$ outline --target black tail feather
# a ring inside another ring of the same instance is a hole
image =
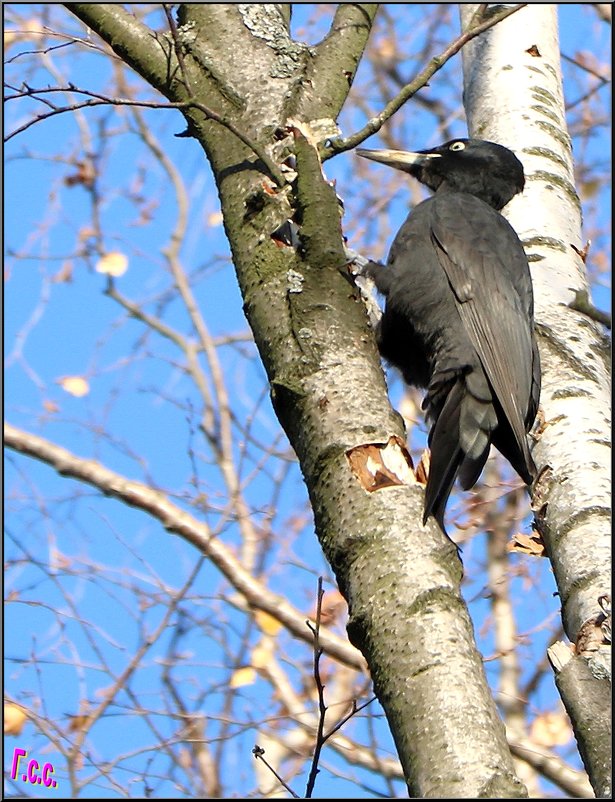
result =
[[[460,378],[455,383],[449,393],[430,434],[430,443],[431,453],[429,474],[425,494],[423,525],[432,514],[444,532],[444,511],[458,471],[464,456],[459,443],[459,423],[461,411],[461,404],[465,393],[464,380]]]
[[[458,474],[463,488],[467,490],[476,483],[488,457],[493,433],[498,423],[488,382],[481,370],[455,375],[452,381],[431,381],[426,402],[435,422],[430,433],[431,461],[425,497],[424,523],[432,513],[443,530],[444,511],[455,480]]]

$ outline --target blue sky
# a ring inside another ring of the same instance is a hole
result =
[[[201,512],[214,527],[225,522],[219,476],[197,439],[199,399],[180,365],[177,349],[168,340],[148,334],[104,294],[106,278],[93,270],[95,259],[75,256],[90,220],[90,194],[83,186],[66,184],[83,152],[83,124],[103,157],[100,169],[102,248],[127,254],[130,268],[116,283],[119,290],[182,331],[190,332],[185,310],[174,298],[160,252],[172,233],[176,204],[163,169],[152,161],[128,114],[105,108],[84,110],[82,121],[69,114],[58,115],[9,140],[5,148],[5,413],[8,420],[132,478],[150,481],[172,493],[177,504],[185,504],[195,463],[211,504]],[[132,608],[135,586],[150,595],[158,582],[161,599],[184,582],[198,559],[194,549],[139,512],[58,475],[48,467],[9,452],[6,464],[5,591],[19,596],[5,611],[5,682],[7,692],[27,705],[43,699],[42,714],[59,723],[86,698],[97,700],[110,680],[92,643],[96,643],[111,671],[120,672],[127,661],[123,646],[137,645],[143,626],[156,627],[165,605],[153,606],[142,619]],[[185,128],[180,112],[143,110],[142,116],[184,178],[190,203],[189,226],[181,255],[213,336],[246,335],[247,327],[223,229],[216,216],[218,200],[203,153],[194,140],[174,136]],[[299,471],[291,465],[282,484],[273,521],[276,531],[295,530],[264,567],[270,588],[288,595],[299,609],[311,610],[318,574],[330,576],[316,540]],[[221,591],[220,575],[205,561],[189,596],[194,625],[181,645],[188,658],[176,671],[189,688],[196,671],[212,700],[227,676],[225,648],[205,600]],[[263,371],[249,342],[232,343],[221,348],[223,369],[239,417],[252,418],[252,437],[287,448],[268,401]],[[529,633],[522,646],[528,676],[541,658],[558,616],[553,581],[546,565],[515,559],[514,598],[522,628]],[[326,169],[345,201],[348,231],[365,230],[367,252],[385,249],[407,210],[409,192],[402,186],[389,205],[389,238],[377,238],[384,225],[380,218],[352,220],[361,207],[355,157],[347,153],[327,163]],[[572,57],[592,42],[597,57],[610,64],[610,30],[585,4],[560,6],[562,50]],[[152,738],[143,722],[118,707],[97,728],[92,753],[102,760]],[[67,78],[94,91],[104,91],[110,76],[108,63],[96,54],[67,49],[51,55]],[[247,444],[243,476],[255,521],[265,521],[271,496],[273,462],[259,467],[259,453]],[[490,611],[482,574],[470,571],[465,589],[483,654],[491,654],[492,636],[484,623]],[[240,792],[251,786],[250,751],[259,734],[252,730],[236,736],[237,754],[225,760],[225,780]],[[411,150],[433,145],[434,117],[411,103],[399,113]],[[363,791],[323,769],[317,795],[372,797],[376,779],[363,775]],[[173,633],[169,631],[149,656],[135,691],[143,701],[156,683]],[[5,766],[16,744],[57,762],[63,783],[62,759],[30,724],[20,739],[5,738]],[[587,202],[586,217],[605,231],[593,244],[600,251],[609,236],[610,193],[606,190]],[[460,97],[458,56],[431,83],[433,97]],[[610,163],[610,126],[605,124],[587,144],[590,159],[596,166]],[[21,99],[6,104],[5,133],[22,124],[41,104]],[[19,81],[30,42],[5,52],[5,79]],[[186,795],[165,773],[164,758],[157,755],[155,795]],[[134,779],[149,756],[137,756],[123,765],[125,788],[138,797],[144,790]],[[73,398],[58,382],[64,376],[85,376],[91,384],[88,395]],[[268,697],[258,684],[246,690],[245,701],[257,720]],[[229,653],[240,640],[244,620],[238,614],[223,627]],[[60,570],[61,583],[42,566],[58,550],[76,570]],[[55,85],[58,76],[42,65],[26,75],[31,86]],[[362,111],[348,107],[340,119],[345,134],[362,125]],[[564,62],[567,99],[576,100],[579,91],[574,65]],[[112,798],[119,793],[105,781],[97,781],[82,794]],[[479,536],[465,547],[468,560],[479,564],[485,541]],[[544,710],[553,705],[553,685],[543,681],[536,699]],[[419,31],[423,13],[417,7],[391,9],[392,14],[408,13]],[[230,544],[240,542],[233,522],[224,524],[220,535]],[[607,310],[611,296],[607,285],[594,293],[596,305]],[[68,262],[72,267],[72,282],[53,281]],[[150,223],[139,224],[150,199],[156,200]],[[451,121],[454,136],[466,135],[462,117]],[[300,31],[308,9],[297,8],[293,24]],[[174,727],[159,709],[159,727],[170,734]],[[40,6],[21,6],[19,15],[36,17]],[[394,749],[381,721],[378,735],[389,750]],[[80,31],[78,23],[65,14],[64,29]],[[115,567],[112,576],[97,573],[97,564]],[[70,602],[91,627],[79,626]],[[29,660],[33,650],[42,655],[42,668]],[[400,382],[392,380],[392,399],[399,399]],[[497,675],[496,661],[485,664],[489,676]],[[203,638],[201,628],[216,632],[216,637]],[[50,796],[53,792],[35,788],[33,795]],[[212,720],[209,731],[215,735],[221,724]],[[445,29],[441,38],[452,38],[454,28]],[[530,585],[542,590],[525,595]],[[412,74],[412,62],[400,66]],[[200,703],[196,689],[190,701]],[[379,147],[377,136],[367,146]],[[10,28],[11,6],[5,12]],[[303,791],[303,777],[294,790]]]

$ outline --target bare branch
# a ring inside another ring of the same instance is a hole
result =
[[[113,98],[90,91],[81,89],[69,83],[68,87],[58,87],[38,89],[34,89],[27,86],[23,91],[16,90],[16,94],[8,96],[7,101],[23,97],[33,97],[39,100],[38,95],[53,92],[71,92],[85,95],[93,99],[60,107],[53,107],[51,111],[36,116],[7,135],[4,140],[6,142],[35,124],[56,115],[84,108],[103,105],[128,106],[144,108],[188,110],[194,108],[202,112],[206,117],[228,129],[254,153],[266,167],[277,186],[282,187],[287,183],[282,173],[263,148],[249,137],[229,120],[201,102],[193,99],[175,102],[145,101],[137,101],[125,98]]]
[[[166,97],[173,97],[172,86],[178,66],[185,73],[178,56],[179,49],[174,23],[171,28],[171,36],[161,37],[117,4],[92,4],[70,3],[65,5],[67,9],[89,26],[129,65]],[[207,118],[219,123],[236,135],[264,164],[277,186],[282,187],[287,183],[279,169],[261,146],[222,115],[205,106],[194,98],[188,83],[185,90],[190,97],[187,106],[174,106],[178,108],[196,108],[205,114]],[[170,13],[166,10],[168,20]]]
[[[313,661],[313,672],[316,684],[318,696],[319,714],[315,747],[307,783],[305,797],[312,798],[316,778],[319,771],[318,766],[320,755],[325,741],[324,734],[324,728],[327,709],[324,699],[324,686],[321,678],[319,664],[323,651],[320,645],[320,628],[323,593],[323,579],[319,577],[318,582],[316,614],[314,627],[307,621],[308,628],[312,631],[314,640],[313,645],[314,656]]]
[[[11,449],[46,463],[55,468],[60,474],[92,485],[108,496],[114,497],[133,507],[140,509],[161,522],[166,530],[182,537],[209,558],[253,608],[265,611],[282,623],[291,632],[305,642],[312,643],[312,636],[305,629],[305,617],[284,599],[270,592],[243,567],[229,549],[218,539],[213,537],[208,525],[171,503],[163,493],[139,482],[129,480],[93,460],[82,459],[45,439],[5,423],[4,429],[5,444]],[[332,633],[321,633],[321,645],[327,653],[349,666],[364,671],[365,660],[358,650]]]
[[[329,140],[322,150],[321,157],[323,161],[339,153],[352,149],[373,134],[379,131],[383,124],[409,100],[417,92],[427,84],[431,77],[439,71],[452,57],[458,53],[465,44],[483,32],[522,8],[527,4],[523,3],[511,8],[505,8],[476,25],[469,28],[452,41],[441,54],[432,58],[426,68],[411,82],[404,87],[393,100],[389,102],[380,114],[370,120],[361,130],[346,138],[337,138]]]
[[[579,312],[604,325],[607,329],[611,330],[612,320],[611,315],[600,310],[591,303],[587,290],[577,290],[574,299],[568,305],[569,308]]]
[[[268,761],[264,758],[265,750],[256,744],[252,751],[255,759],[260,760],[265,764],[268,769],[276,778],[287,791],[291,794],[293,798],[300,798],[275,770]]]
[[[572,798],[594,798],[595,796],[587,777],[585,773],[574,770],[556,754],[538,745],[529,738],[516,738],[509,741],[509,745],[514,756],[526,762],[546,778],[553,782]]]
[[[152,30],[124,8],[121,4],[109,3],[65,3],[65,8],[78,18],[110,46],[117,55],[160,91],[165,94],[164,89],[168,88],[169,82],[177,66],[176,62],[171,56],[169,43],[162,39]]]

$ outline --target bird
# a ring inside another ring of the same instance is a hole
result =
[[[393,241],[386,265],[370,261],[362,272],[371,277],[386,303],[376,334],[381,357],[400,371],[406,384],[426,390],[422,406],[429,424],[430,465],[425,491],[423,526],[432,514],[445,534],[445,509],[456,478],[466,491],[477,483],[493,444],[528,486],[536,478],[536,467],[529,450],[527,435],[536,419],[541,387],[540,359],[534,329],[534,301],[529,265],[519,236],[500,212],[513,197],[523,191],[525,180],[523,165],[511,150],[497,143],[471,138],[459,138],[430,149],[416,152],[356,149],[358,155],[408,173],[434,192],[411,211]]]

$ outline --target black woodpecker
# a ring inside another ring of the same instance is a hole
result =
[[[533,295],[528,263],[518,235],[499,212],[524,187],[523,165],[509,149],[494,143],[475,139],[457,139],[421,152],[356,150],[359,155],[409,173],[435,193],[413,209],[396,236],[386,266],[370,263],[366,270],[387,301],[377,334],[381,355],[400,370],[406,383],[427,389],[423,404],[429,423],[430,469],[426,489],[423,524],[432,514],[444,530],[444,509],[457,475],[465,491],[477,482],[493,443],[528,486],[536,476],[536,469],[529,451],[527,437],[538,408],[541,380],[539,356],[534,334]]]

